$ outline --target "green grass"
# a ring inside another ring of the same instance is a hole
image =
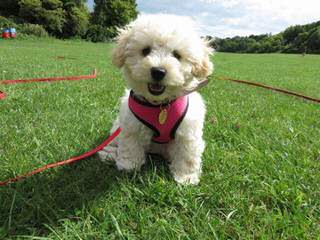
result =
[[[0,189],[0,239],[206,239],[320,239],[320,106],[294,98],[264,90],[212,79],[209,86],[201,91],[207,103],[208,112],[205,128],[206,150],[203,157],[203,173],[200,186],[179,186],[172,179],[165,163],[159,159],[150,159],[141,172],[130,174],[118,172],[112,164],[103,164],[95,156],[70,166],[54,169]],[[105,139],[117,112],[117,104],[125,85],[120,72],[111,65],[110,56],[111,45],[69,41],[45,40],[30,40],[26,41],[0,41],[0,79],[87,74],[94,68],[98,68],[99,78],[76,82],[38,83],[4,86],[0,84],[0,89],[8,93],[8,98],[0,103],[0,180],[29,171],[36,167],[82,153],[97,145]],[[257,81],[320,97],[320,56],[282,55],[277,54],[259,55],[245,55],[217,53],[213,58],[216,69],[215,74]],[[65,55],[65,60],[56,58]]]

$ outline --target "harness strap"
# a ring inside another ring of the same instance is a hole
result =
[[[183,96],[179,97],[172,101],[165,104],[155,105],[152,104],[147,101],[143,101],[136,97],[131,90],[128,102],[129,108],[133,114],[139,121],[152,130],[153,130],[154,134],[152,140],[157,143],[161,143],[162,144],[167,143],[175,137],[175,133],[186,114],[188,109],[189,104],[189,100],[188,96]]]

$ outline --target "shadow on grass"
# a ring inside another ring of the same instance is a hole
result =
[[[155,170],[161,168],[165,178],[171,178],[167,166],[163,160],[156,156],[152,156],[152,161],[148,161],[138,174],[119,172],[112,163],[108,164],[102,162],[95,156],[74,164],[48,171],[44,173],[33,176],[21,182],[15,183],[5,187],[0,188],[0,239],[7,239],[11,236],[36,234],[37,235],[44,235],[50,230],[45,225],[56,226],[61,219],[77,219],[76,212],[88,206],[95,200],[112,193],[123,182],[131,181],[135,185],[137,176],[143,176]]]

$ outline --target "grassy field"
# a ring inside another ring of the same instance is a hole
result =
[[[130,174],[118,172],[113,164],[103,164],[95,157],[70,166],[58,168],[6,187],[0,187],[0,239],[227,239],[320,239],[320,106],[294,98],[264,90],[222,81],[212,77],[209,86],[201,91],[207,103],[208,112],[205,128],[206,149],[203,159],[203,174],[199,186],[178,186],[171,177],[167,165],[160,159],[150,159],[141,172]],[[76,82],[36,83],[21,85],[0,86],[0,90],[7,92],[8,98],[0,103],[0,180],[20,174],[42,165],[80,154],[97,145],[105,139],[117,112],[118,97],[122,95],[125,85],[120,73],[111,65],[110,54],[111,44],[96,44],[73,41],[44,40],[30,41],[0,41],[0,79],[89,74],[96,67],[100,76],[96,79]],[[282,55],[278,54],[246,55],[217,53],[213,58],[216,69],[214,74],[257,81],[320,97],[320,56]]]

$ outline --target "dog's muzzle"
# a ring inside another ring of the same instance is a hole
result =
[[[157,82],[160,82],[165,76],[167,72],[165,68],[159,67],[152,67],[150,71],[151,71],[151,75],[153,80]]]
[[[156,96],[160,95],[164,92],[166,87],[163,85],[159,83],[148,83],[148,89],[151,94]]]
[[[162,84],[160,83],[164,78],[167,72],[165,68],[159,67],[152,67],[150,70],[151,75],[153,82],[149,83],[148,84],[148,89],[151,94],[156,96],[160,95],[164,92],[166,87]]]

